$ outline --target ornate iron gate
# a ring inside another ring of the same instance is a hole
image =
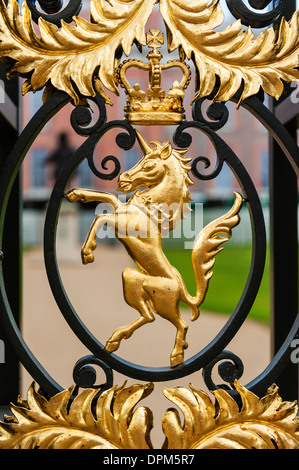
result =
[[[298,81],[298,13],[293,2],[279,1],[265,13],[259,13],[270,1],[251,1],[252,11],[241,1],[227,0],[226,4],[237,20],[228,28],[216,31],[225,18],[219,1],[142,0],[91,0],[91,22],[79,17],[81,2],[72,1],[59,13],[60,5],[46,0],[40,3],[45,13],[40,13],[31,0],[19,7],[16,0],[9,0],[0,7],[0,56],[9,68],[9,76],[19,75],[24,78],[23,93],[44,89],[44,103],[19,136],[1,171],[0,195],[2,252],[0,301],[1,327],[17,356],[41,389],[30,387],[27,398],[10,407],[14,417],[6,418],[0,426],[0,448],[90,448],[149,449],[152,414],[148,407],[135,408],[138,402],[152,392],[154,383],[180,379],[201,370],[207,389],[215,395],[215,404],[206,392],[193,388],[165,388],[165,396],[183,411],[185,422],[181,423],[178,412],[171,408],[163,416],[164,449],[237,448],[299,448],[297,404],[281,401],[276,384],[280,385],[286,400],[298,399],[298,365],[291,361],[298,338],[297,182],[299,159],[293,113],[289,123],[282,123],[279,117],[284,101],[271,111],[265,104],[265,95],[282,100],[288,83]],[[16,199],[14,186],[28,149],[50,119],[69,102],[74,106],[70,118],[73,130],[85,139],[81,146],[66,160],[55,182],[47,208],[44,230],[44,258],[47,277],[55,300],[68,325],[90,352],[73,366],[74,385],[65,391],[46,371],[25,342],[15,318],[7,266],[15,264],[8,218],[11,201]],[[87,328],[71,303],[62,281],[56,256],[56,235],[62,200],[71,204],[105,202],[111,206],[111,214],[96,214],[81,251],[83,265],[92,263],[96,255],[97,233],[103,225],[113,229],[119,242],[123,244],[139,269],[126,268],[123,272],[124,300],[140,314],[130,325],[116,329],[104,345]],[[280,339],[274,342],[273,359],[263,373],[246,385],[242,385],[243,364],[241,359],[226,349],[245,321],[255,301],[264,272],[267,242],[263,210],[258,192],[245,166],[218,132],[229,120],[228,101],[233,101],[253,115],[269,132],[273,151],[271,161],[271,206],[273,225],[273,305],[275,324],[288,309],[288,318]],[[192,321],[197,320],[212,276],[212,269],[223,244],[229,240],[240,221],[240,210],[245,204],[249,211],[252,231],[252,257],[249,275],[240,299],[225,326],[213,340],[193,356],[185,359],[188,325],[180,315],[179,306],[181,301],[190,308]],[[194,296],[190,295],[179,272],[165,258],[161,242],[162,234],[171,232],[189,208],[191,179],[212,180],[220,175],[226,164],[238,182],[241,192],[234,192],[231,208],[201,230],[193,244],[192,261],[197,290]],[[175,343],[168,366],[148,367],[126,361],[117,352],[123,339],[129,339],[135,330],[155,320],[155,314],[165,318],[176,327]],[[117,129],[116,145],[128,153],[137,141],[142,156],[136,166],[123,173],[117,156],[104,157],[99,171],[93,159],[95,149],[110,129]],[[96,178],[112,181],[118,177],[118,190],[130,196],[125,202],[114,194],[91,189],[66,189],[77,168],[85,159]],[[206,155],[192,160],[187,152],[192,142],[191,130],[207,136],[216,151],[216,162],[211,172],[202,172],[200,165],[210,168],[213,164]],[[157,6],[166,26],[169,52],[178,51],[178,58],[164,63],[160,50],[164,37],[160,31],[152,30],[145,34],[145,24]],[[147,142],[142,129],[146,126],[175,126],[172,142]],[[123,119],[109,120],[106,107],[121,86],[127,99]],[[191,119],[186,119],[184,106],[191,73],[189,62],[193,62],[196,76],[196,87]],[[148,89],[143,91],[138,83],[130,84],[128,73],[134,67],[149,74]],[[163,72],[178,67],[181,79],[175,79],[168,93],[162,87]],[[146,383],[117,387],[113,383],[113,371]],[[146,61],[121,57],[130,55],[133,43],[148,50]],[[95,364],[105,372],[106,383],[96,386]],[[224,386],[213,383],[212,372],[217,363]],[[98,119],[92,123],[91,108],[98,111]],[[264,29],[255,37],[249,26]],[[282,211],[285,222],[276,222]],[[32,21],[38,23],[39,35]],[[207,117],[203,112],[208,101]],[[277,21],[277,29],[269,26]],[[115,167],[109,172],[108,163]]]

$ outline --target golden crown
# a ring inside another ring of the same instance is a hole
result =
[[[146,38],[148,47],[152,49],[147,55],[148,63],[134,59],[125,61],[118,66],[116,77],[119,83],[124,89],[127,97],[127,102],[124,109],[125,113],[125,118],[133,124],[144,125],[156,124],[157,125],[164,125],[177,124],[185,119],[183,101],[185,93],[184,91],[189,84],[191,75],[190,69],[183,59],[177,60],[170,60],[165,64],[161,64],[162,55],[159,50],[164,41],[163,34],[159,31],[151,29]],[[135,83],[132,87],[126,75],[129,68],[136,68],[149,72],[149,86],[146,92],[142,90],[139,83]],[[183,72],[183,77],[181,81],[175,80],[167,95],[165,91],[161,89],[161,85],[162,71],[177,67]]]

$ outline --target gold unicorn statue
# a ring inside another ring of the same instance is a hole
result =
[[[125,204],[116,195],[97,191],[82,189],[73,189],[64,195],[71,203],[80,200],[85,203],[93,201],[108,203],[112,209],[112,213],[97,215],[92,224],[81,251],[83,265],[94,261],[94,251],[97,245],[97,233],[104,225],[114,231],[116,237],[124,246],[139,269],[126,268],[122,274],[124,298],[128,305],[137,310],[140,316],[129,325],[116,329],[108,340],[105,347],[108,351],[113,352],[119,348],[121,340],[131,337],[134,331],[143,325],[155,321],[155,313],[171,322],[177,329],[174,347],[169,360],[172,368],[184,363],[184,351],[188,346],[186,339],[188,325],[181,317],[179,307],[181,301],[192,309],[191,322],[199,317],[199,308],[205,298],[216,255],[223,249],[222,244],[230,239],[232,230],[240,221],[239,212],[244,200],[240,194],[234,192],[235,200],[230,212],[210,223],[200,231],[194,242],[191,257],[197,288],[195,295],[190,295],[180,274],[169,262],[162,249],[162,231],[172,231],[180,217],[184,218],[184,210],[191,210],[188,203],[192,200],[188,187],[193,184],[188,174],[191,168],[188,164],[190,159],[184,157],[186,150],[177,150],[167,141],[162,144],[155,141],[148,144],[138,131],[135,132],[144,156],[132,169],[120,175],[118,182],[118,190],[126,193],[135,192]],[[142,187],[146,189],[137,190]]]

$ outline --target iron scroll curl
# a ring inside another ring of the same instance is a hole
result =
[[[286,0],[278,0],[275,6],[267,11],[262,13],[258,13],[248,8],[245,4],[243,0],[226,0],[227,5],[232,14],[237,18],[241,20],[242,24],[256,28],[262,28],[267,26],[271,24],[278,19],[286,5]],[[261,10],[267,7],[271,2],[270,0],[251,0],[249,3],[254,9]]]
[[[47,21],[57,26],[61,26],[61,22],[71,23],[74,16],[78,15],[81,10],[82,6],[82,0],[69,0],[66,6],[62,7],[60,0],[42,0],[38,2],[40,5],[43,11],[40,11],[37,7],[36,0],[27,0],[28,7],[31,12],[32,18],[35,23],[38,23],[39,18],[42,18]]]
[[[78,387],[89,388],[95,388],[100,389],[100,394],[107,390],[113,386],[113,372],[111,368],[97,358],[91,355],[87,355],[77,361],[74,367],[73,372],[73,378]],[[94,366],[99,366],[105,374],[106,382],[100,385],[95,385],[96,379],[96,371]]]

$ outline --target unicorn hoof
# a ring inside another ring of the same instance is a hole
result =
[[[105,349],[110,352],[114,352],[115,351],[119,348],[120,342],[118,341],[107,341],[106,346],[105,344]]]
[[[76,190],[72,190],[65,194],[65,198],[70,202],[75,202],[81,199],[81,195],[79,191]]]
[[[183,354],[179,354],[170,358],[171,367],[175,367],[182,364],[184,361],[184,356]]]
[[[94,257],[93,253],[90,253],[86,254],[82,252],[81,255],[82,259],[82,263],[86,265],[86,264],[91,263],[94,261]]]

